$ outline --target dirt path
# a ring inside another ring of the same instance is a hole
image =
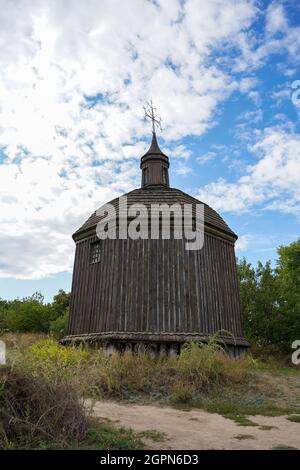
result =
[[[96,403],[94,409],[95,416],[108,419],[120,426],[127,427],[139,432],[154,430],[165,434],[167,439],[155,443],[148,441],[153,448],[158,449],[269,449],[279,446],[287,446],[300,449],[300,423],[291,422],[283,416],[277,417],[253,416],[248,418],[261,426],[272,426],[272,429],[264,430],[257,426],[240,426],[233,421],[225,418],[220,415],[208,413],[200,410],[180,411],[172,408],[140,405],[131,405],[105,401]]]

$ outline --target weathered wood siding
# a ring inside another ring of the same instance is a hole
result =
[[[69,335],[106,332],[149,332],[162,334],[167,332],[212,334],[220,330],[230,331],[235,337],[242,337],[240,315],[239,294],[233,243],[206,232],[204,247],[198,251],[185,251],[184,240],[102,240],[101,262],[90,265],[90,247],[94,237],[77,242],[73,278]]]

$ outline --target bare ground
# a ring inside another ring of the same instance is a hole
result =
[[[97,401],[94,406],[94,413],[96,417],[107,419],[119,426],[130,428],[138,432],[151,431],[155,430],[166,435],[165,439],[155,443],[146,439],[145,443],[156,449],[269,449],[286,446],[300,449],[300,424],[287,420],[285,416],[271,417],[257,415],[247,417],[260,426],[241,426],[233,421],[218,414],[210,413],[201,410],[183,411],[168,407],[159,407],[155,406],[122,404],[110,401]],[[259,428],[264,425],[268,428]]]

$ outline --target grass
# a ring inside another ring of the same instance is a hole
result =
[[[144,441],[146,439],[155,443],[165,441],[167,438],[166,434],[155,430],[148,430],[141,432],[136,432],[129,428],[120,427],[108,420],[101,420],[94,418],[90,418],[88,430],[84,440],[78,443],[78,448],[83,449],[108,450],[141,450],[150,448]]]
[[[287,419],[292,422],[299,423],[300,423],[300,415],[290,415],[292,416],[288,416]]]
[[[252,421],[245,416],[243,415],[231,414],[223,414],[223,415],[225,418],[233,420],[234,422],[240,426],[258,426],[258,424]]]
[[[239,390],[235,390],[234,392],[230,389],[223,390],[222,397],[221,399],[216,393],[202,399],[194,402],[194,406],[205,410],[211,413],[215,413],[223,415],[226,418],[231,419],[242,426],[257,426],[257,424],[250,420],[247,416],[263,415],[264,416],[279,416],[297,411],[300,411],[298,407],[289,406],[288,404],[280,405],[273,399],[266,395],[252,395],[251,391],[249,391],[248,387],[243,387]]]
[[[12,333],[9,332],[0,334],[0,339],[5,342],[7,348],[11,349],[12,348],[16,348],[24,350],[25,349],[40,341],[47,339],[47,336],[43,333]]]
[[[214,339],[205,345],[194,343],[187,344],[179,356],[170,358],[152,358],[145,352],[138,355],[129,354],[108,356],[100,349],[64,347],[52,340],[38,337],[34,341],[34,335],[20,335],[20,342],[17,336],[10,335],[5,338],[8,342],[8,355],[10,367],[20,370],[34,381],[42,381],[55,387],[69,387],[76,397],[94,400],[111,399],[137,403],[153,403],[172,406],[187,411],[193,408],[200,408],[212,413],[218,413],[242,426],[259,426],[248,417],[258,415],[275,416],[289,414],[291,418],[300,413],[300,405],[297,401],[300,385],[300,370],[285,367],[275,369],[274,362],[261,364],[250,356],[240,360],[233,361],[227,358]],[[101,423],[101,428],[89,425],[84,433],[83,445],[109,449],[118,448],[141,447],[144,438],[157,442],[165,437],[156,431],[148,431],[142,435],[128,430],[128,440],[124,428],[117,428],[110,423]],[[53,445],[55,436],[50,440],[44,436],[36,436],[34,441],[20,444],[42,448]],[[63,445],[74,445],[74,435],[69,435]],[[6,445],[20,445],[9,440]],[[90,410],[84,410],[87,417]],[[78,435],[75,442],[81,441]],[[268,430],[266,426],[258,429]],[[52,390],[52,396],[57,393]]]
[[[54,449],[59,450],[144,450],[149,447],[144,442],[142,433],[136,433],[131,429],[122,427],[118,427],[108,422],[102,422],[97,419],[89,418],[86,433],[82,439],[63,443],[61,442],[50,442],[46,440],[40,440],[32,447],[37,450],[50,450]]]
[[[135,433],[132,429],[120,427],[116,427],[115,425],[107,423],[99,423],[95,420],[94,420],[88,430],[85,440],[79,444],[79,448],[82,449],[86,448],[98,450],[142,450],[147,448],[142,438],[148,436],[143,436],[142,433]]]
[[[102,422],[97,419],[90,418],[89,423],[89,427],[85,439],[78,444],[78,448],[83,449],[108,450],[144,450],[150,447],[143,441],[146,439],[155,443],[166,441],[167,437],[166,434],[155,430],[148,430],[141,432],[136,432],[129,428],[119,427],[113,424],[108,421]]]
[[[240,421],[242,417],[259,415],[268,416],[278,416],[288,414],[300,414],[300,405],[296,398],[299,396],[300,380],[300,375],[291,377],[287,376],[283,379],[281,375],[272,374],[256,369],[253,373],[251,378],[248,382],[240,384],[235,384],[235,387],[228,386],[222,387],[222,394],[219,390],[213,391],[208,395],[194,401],[194,405],[209,412],[220,414],[236,421]]]
[[[162,442],[168,439],[166,433],[160,432],[156,430],[147,430],[140,433],[138,434],[143,438],[145,438],[153,441],[154,442]]]
[[[194,343],[187,344],[180,356],[172,358],[152,358],[146,353],[135,355],[129,354],[108,356],[101,349],[93,350],[71,347],[62,347],[52,340],[47,339],[36,343],[27,348],[14,348],[10,355],[12,361],[20,364],[33,374],[54,379],[60,376],[71,383],[87,397],[129,400],[143,399],[157,401],[167,401],[180,404],[194,405],[195,400],[212,393],[212,391],[228,385],[247,383],[255,367],[254,362],[251,357],[237,361],[230,361],[214,340],[204,346]]]

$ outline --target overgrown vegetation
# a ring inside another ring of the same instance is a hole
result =
[[[151,358],[146,352],[139,355],[126,354],[122,355],[114,354],[110,356],[101,350],[61,346],[54,339],[44,339],[25,346],[11,342],[8,355],[9,363],[1,372],[0,405],[1,447],[50,447],[59,441],[63,447],[90,437],[87,417],[88,411],[87,403],[92,404],[94,399],[109,398],[133,400],[139,399],[165,402],[182,401],[178,394],[180,389],[188,391],[190,405],[196,397],[206,396],[210,390],[218,389],[232,382],[239,384],[246,383],[253,370],[254,364],[251,358],[231,362],[213,340],[206,345],[194,343],[187,344],[180,356],[172,358]],[[104,443],[111,432],[103,425],[100,431],[103,435],[98,441]],[[142,435],[137,437],[136,446],[140,441]],[[132,434],[130,445],[135,441]],[[107,448],[112,448],[106,443]]]
[[[42,442],[64,444],[73,440],[80,440],[85,434],[87,426],[87,419],[81,398],[75,388],[69,383],[57,377],[53,380],[48,380],[43,376],[31,373],[28,369],[23,370],[19,366],[15,367],[8,367],[5,371],[1,370],[0,383],[0,447],[5,448],[26,447],[39,447]]]
[[[0,299],[0,332],[19,332],[24,333],[28,332],[49,334],[58,339],[62,338],[66,333],[67,329],[69,305],[70,301],[70,294],[60,289],[58,294],[54,296],[52,303],[44,303],[44,298],[41,293],[37,292],[30,297],[8,301]]]
[[[109,355],[101,349],[93,349],[71,346],[62,346],[52,339],[41,340],[26,348],[14,347],[10,355],[12,361],[21,366],[24,371],[28,370],[33,376],[42,377],[49,381],[61,380],[68,381],[75,387],[80,390],[81,395],[91,398],[106,398],[129,399],[137,396],[168,397],[172,400],[178,391],[184,389],[189,391],[192,399],[196,396],[205,396],[216,387],[234,383],[239,384],[246,383],[255,367],[255,361],[250,357],[234,361],[230,360],[213,338],[208,344],[187,343],[178,357],[160,358],[153,358],[145,352],[135,355],[130,353]]]
[[[127,436],[124,430],[118,430],[110,423],[100,423],[95,429],[95,422],[90,423],[89,412],[95,400],[112,399],[176,406],[187,410],[196,407],[221,414],[242,426],[257,426],[248,416],[258,414],[275,415],[286,414],[295,415],[300,413],[299,404],[293,391],[285,397],[280,370],[276,380],[272,368],[269,372],[266,363],[263,368],[251,356],[235,361],[230,360],[212,338],[208,344],[188,343],[178,357],[153,358],[145,352],[135,356],[131,353],[107,355],[102,349],[91,349],[82,347],[62,346],[54,340],[47,338],[33,342],[33,334],[20,334],[21,341],[13,341],[12,334],[8,333],[1,338],[9,341],[8,354],[9,364],[1,370],[0,396],[1,446],[7,448],[27,447],[42,448],[119,448],[141,448],[143,439],[150,436],[130,432]],[[291,370],[291,376],[284,374],[284,381],[294,380],[298,372]]]

